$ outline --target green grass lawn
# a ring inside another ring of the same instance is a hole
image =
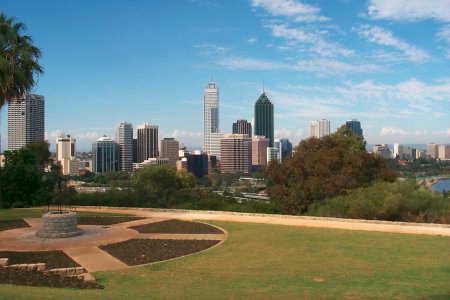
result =
[[[25,218],[40,218],[46,211],[45,209],[29,208],[17,208],[15,209],[0,209],[0,220],[9,220]],[[78,215],[83,216],[130,216],[123,214],[104,213],[94,212],[86,212],[78,212]]]
[[[201,253],[163,263],[112,272],[100,272],[95,274],[105,286],[105,290],[79,290],[21,287],[9,285],[0,285],[0,299],[73,299],[168,299],[266,299],[270,298],[287,299],[450,299],[450,239],[442,237],[295,227],[274,225],[222,222],[210,222],[226,229],[230,234],[225,243]]]

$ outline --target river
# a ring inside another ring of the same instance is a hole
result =
[[[444,180],[439,180],[436,184],[432,185],[432,189],[436,191],[443,192],[444,190],[448,192],[450,192],[450,179],[442,179]]]

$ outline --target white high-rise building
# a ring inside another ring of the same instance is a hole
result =
[[[74,138],[69,135],[65,136],[63,134],[56,139],[56,158],[58,162],[61,167],[61,171],[63,175],[74,175],[78,172],[79,162],[75,160],[76,147],[75,149],[76,141]]]
[[[220,133],[219,122],[219,90],[215,82],[209,82],[207,86],[204,91],[204,96],[203,100],[204,108],[203,114],[204,120],[204,143],[203,148],[206,153],[210,156],[215,156],[220,159],[220,141],[223,135]]]
[[[272,161],[277,160],[275,161],[281,162],[282,157],[281,150],[281,143],[279,139],[275,139],[274,142],[274,146],[272,147],[268,147],[267,150],[267,164],[268,164]]]
[[[32,94],[25,94],[23,97],[11,100],[8,105],[8,150],[17,150],[31,143],[44,142],[45,124],[45,110],[44,112],[45,103],[44,96]]]
[[[403,160],[408,160],[413,158],[412,152],[412,148],[405,145],[400,144],[396,143],[397,144],[394,144],[393,158],[395,159],[396,158]]]
[[[330,135],[330,121],[325,119],[321,119],[323,120],[310,121],[310,136],[312,137],[321,138],[325,136]]]
[[[119,167],[121,171],[130,172],[133,168],[133,127],[131,123],[122,122],[117,126],[116,133],[116,141],[119,146]]]

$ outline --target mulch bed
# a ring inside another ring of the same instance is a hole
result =
[[[182,234],[223,234],[224,232],[215,227],[206,224],[194,222],[183,221],[173,219],[175,220],[170,220],[130,227],[140,233],[159,233]]]
[[[86,282],[80,279],[72,277],[64,277],[54,274],[45,274],[41,272],[37,271],[29,271],[5,268],[0,268],[0,284],[13,284],[17,285],[38,286],[66,288],[70,288],[91,289],[95,288],[100,289],[104,288],[103,286],[95,282]]]
[[[47,269],[58,268],[78,267],[81,266],[74,261],[62,251],[33,251],[35,252],[27,251],[0,251],[0,258],[9,258],[8,265],[19,264],[46,263]]]
[[[131,239],[126,241],[102,246],[100,248],[130,266],[150,263],[169,259],[197,252],[211,247],[220,242],[217,240],[178,240],[156,239]]]
[[[22,219],[16,219],[12,220],[0,220],[0,231],[8,230],[12,229],[21,228],[31,227]]]
[[[144,219],[146,218],[139,217],[135,217],[105,216],[78,216],[78,224],[81,225],[104,225],[104,226],[116,224],[133,221],[138,220]]]

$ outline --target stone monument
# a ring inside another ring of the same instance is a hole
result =
[[[71,211],[63,211],[51,211],[47,213],[42,216],[42,227],[36,233],[37,236],[41,238],[51,238],[51,239],[72,237],[75,236],[80,235],[84,232],[77,227],[77,216],[75,212]]]

